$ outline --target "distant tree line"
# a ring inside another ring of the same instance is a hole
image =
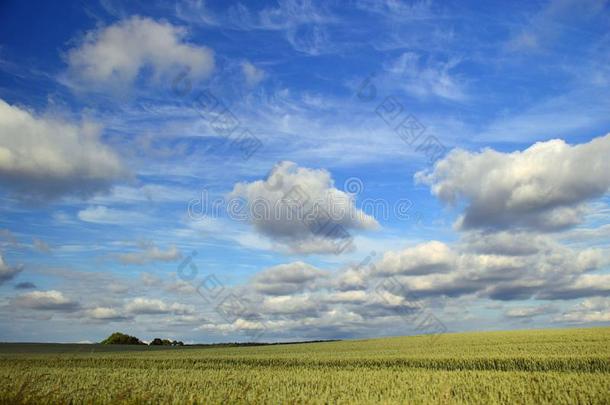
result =
[[[337,340],[312,340],[308,341],[282,342],[271,343],[257,342],[232,342],[222,343],[200,344],[192,344],[188,346],[207,347],[230,347],[253,346],[280,345],[285,345],[309,343],[317,343],[339,341]],[[116,331],[100,343],[105,344],[130,345],[147,345],[143,342],[136,337],[125,334]],[[184,342],[174,340],[155,338],[148,344],[151,346],[184,346]]]

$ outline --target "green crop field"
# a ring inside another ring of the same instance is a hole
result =
[[[172,347],[164,348],[87,345],[60,345],[8,344],[0,345],[0,402],[13,404],[24,403],[351,403],[459,403],[510,404],[533,403],[562,404],[610,404],[610,328],[549,330],[447,334],[434,339],[424,336],[289,345],[219,348]]]

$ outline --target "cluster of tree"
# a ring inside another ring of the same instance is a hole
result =
[[[100,343],[103,344],[112,344],[133,345],[146,345],[136,337],[125,334],[119,332],[115,332],[107,338]]]
[[[169,346],[182,346],[185,344],[181,341],[177,341],[175,340],[171,341],[167,339],[164,339],[156,338],[151,341],[149,345],[153,345],[158,346],[156,345]]]
[[[115,332],[107,338],[101,342],[101,344],[134,345],[146,345],[136,337],[125,334],[119,332]],[[155,346],[182,346],[185,344],[181,341],[172,340],[156,338],[148,345]]]

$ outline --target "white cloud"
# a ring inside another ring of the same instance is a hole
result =
[[[281,265],[269,268],[257,274],[253,279],[254,288],[260,293],[270,295],[287,295],[301,292],[309,286],[312,286],[315,282],[321,278],[327,277],[328,273],[300,261]]]
[[[115,209],[104,206],[90,206],[83,210],[80,210],[77,215],[81,221],[100,224],[109,224],[124,225],[128,223],[139,222],[143,221],[146,217],[137,212]]]
[[[178,315],[189,315],[194,313],[196,309],[192,306],[178,303],[169,304],[161,300],[138,297],[127,303],[125,307],[126,312],[135,315],[151,315],[172,313]]]
[[[33,245],[34,249],[42,253],[50,253],[51,249],[49,245],[44,241],[38,238],[34,238],[33,241]]]
[[[587,323],[610,322],[610,297],[597,297],[583,300],[583,301],[569,310],[558,316],[556,320],[561,322],[580,323]]]
[[[126,171],[118,155],[100,140],[101,127],[90,122],[84,122],[78,125],[56,117],[46,116],[37,116],[29,111],[16,106],[12,106],[0,99],[0,183],[14,192],[27,196],[39,198],[54,198],[70,194],[82,197],[88,197],[98,192],[107,190],[112,183],[126,176]]]
[[[321,271],[301,262],[297,262],[273,267],[255,275],[248,285],[239,288],[236,292],[247,311],[238,315],[245,321],[263,323],[264,329],[291,334],[323,329],[327,332],[342,330],[362,331],[374,324],[386,328],[392,325],[400,327],[402,322],[397,315],[403,311],[416,311],[438,308],[437,304],[447,305],[460,297],[513,301],[526,299],[557,300],[606,295],[610,284],[606,275],[589,274],[605,266],[604,253],[595,249],[576,250],[557,244],[548,237],[540,242],[541,249],[524,254],[514,241],[506,253],[477,253],[464,242],[450,245],[434,241],[415,245],[396,252],[387,252],[377,260],[333,273]],[[516,307],[504,314],[512,318],[528,318],[554,312],[554,306],[542,304],[538,307]],[[237,324],[206,325],[207,330],[238,331]],[[526,237],[522,243],[529,243]]]
[[[83,41],[78,47],[68,50],[69,77],[78,84],[98,86],[102,89],[114,88],[119,89],[132,83],[146,66],[152,68],[156,79],[179,68],[188,68],[191,75],[195,77],[208,77],[214,67],[214,53],[208,48],[191,44],[185,42],[186,30],[163,21],[159,22],[146,17],[134,16],[115,24],[88,32]]]
[[[202,0],[184,0],[176,3],[176,15],[179,19],[193,23],[198,23],[211,26],[220,26],[219,17],[215,15],[211,9],[207,7],[206,1]]]
[[[303,317],[306,316],[314,316],[318,314],[321,308],[320,304],[312,297],[305,295],[284,295],[282,296],[268,296],[263,299],[260,309],[264,313],[268,315],[282,315]]]
[[[260,11],[259,15],[261,24],[261,28],[270,29],[284,29],[294,27],[299,25],[321,23],[329,22],[333,19],[324,8],[311,1],[280,0],[276,7],[267,7]]]
[[[505,311],[505,315],[510,318],[531,318],[535,316],[543,315],[549,312],[549,307],[545,306],[533,306],[529,307],[517,307],[509,309]]]
[[[378,266],[378,273],[387,275],[394,274],[405,274],[416,275],[449,271],[456,266],[457,260],[457,256],[446,244],[436,241],[431,241],[397,252],[389,252],[385,253]]]
[[[143,265],[148,263],[160,261],[161,262],[171,262],[179,259],[183,256],[176,246],[171,246],[164,250],[163,250],[151,243],[147,243],[140,245],[141,251],[121,254],[117,255],[118,260],[122,263],[127,264]]]
[[[0,238],[2,238],[9,244],[14,247],[19,247],[20,245],[15,235],[8,229],[0,229]]]
[[[577,224],[582,220],[585,203],[608,192],[610,185],[610,135],[596,138],[587,143],[572,146],[559,139],[537,143],[525,150],[508,153],[499,152],[489,149],[474,153],[458,149],[452,151],[443,159],[437,162],[433,170],[425,172],[418,172],[415,176],[417,181],[431,186],[432,193],[446,203],[456,203],[462,200],[466,202],[465,213],[457,223],[461,229],[476,228],[488,229],[509,228],[531,228],[539,230],[557,230]]]
[[[186,21],[207,25],[220,26],[234,30],[257,30],[280,31],[294,50],[311,55],[318,55],[331,52],[336,50],[336,43],[329,41],[326,25],[333,22],[339,22],[338,18],[331,14],[324,3],[308,1],[280,0],[271,6],[256,10],[239,3],[230,6],[225,13],[216,13],[202,1],[190,1],[184,2],[177,7],[177,16]]]
[[[602,16],[605,2],[596,0],[552,0],[547,2],[541,10],[530,17],[528,24],[512,36],[506,44],[507,49],[513,51],[538,51],[544,49],[571,31],[566,29],[566,26],[570,27],[580,21],[590,24],[590,20]]]
[[[266,73],[261,69],[258,68],[248,61],[245,61],[241,63],[242,72],[246,80],[246,84],[250,87],[255,87],[266,77]]]
[[[355,6],[359,9],[380,14],[385,18],[403,22],[406,20],[415,21],[413,20],[430,19],[435,17],[432,9],[433,3],[429,0],[422,0],[411,2],[405,2],[394,0],[359,0],[355,2]]]
[[[353,199],[346,193],[335,188],[330,173],[325,170],[317,170],[299,167],[294,162],[279,162],[266,179],[247,183],[237,183],[229,198],[243,198],[249,206],[248,219],[256,230],[293,252],[306,253],[326,253],[334,251],[349,237],[349,231],[356,229],[374,229],[379,226],[376,220],[355,207]]]
[[[195,294],[197,291],[196,287],[190,282],[179,280],[169,285],[165,289],[166,291],[177,295],[184,295]]]
[[[35,291],[23,294],[15,298],[14,302],[18,307],[39,310],[69,311],[76,310],[79,306],[78,302],[65,297],[62,292],[54,290],[47,291]]]
[[[509,232],[505,231],[493,233],[489,233],[473,231],[465,234],[462,238],[466,249],[479,253],[496,255],[517,256],[524,256],[533,255],[542,251],[550,247],[550,240],[542,235],[525,232]]]
[[[567,299],[605,295],[606,296],[610,294],[610,274],[584,274],[572,279],[568,282],[551,288],[548,292],[544,292],[541,294],[541,298],[550,299]]]
[[[370,298],[370,294],[364,291],[360,290],[351,290],[349,291],[339,291],[328,294],[329,295],[325,297],[325,301],[331,303],[343,303],[360,304],[366,302]]]
[[[606,294],[610,289],[607,275],[587,274],[593,271],[602,269],[608,263],[603,250],[593,248],[577,250],[558,244],[549,238],[541,239],[539,250],[526,252],[518,246],[517,240],[507,244],[511,247],[506,251],[505,247],[485,253],[478,253],[479,243],[474,249],[466,243],[449,246],[440,242],[432,242],[424,243],[395,252],[386,252],[379,261],[358,269],[349,269],[352,278],[358,276],[354,289],[366,289],[374,279],[390,276],[396,277],[413,293],[420,296],[431,297],[447,296],[452,297],[473,294],[497,300],[513,300],[535,298],[551,300],[557,300],[600,295]],[[521,243],[528,244],[529,240],[525,237]],[[521,234],[516,234],[514,239],[519,240]],[[338,281],[344,276],[339,274]]]
[[[392,77],[388,79],[395,83],[397,82],[409,93],[419,97],[428,97],[433,96],[451,100],[461,100],[465,98],[465,95],[461,85],[458,80],[451,72],[458,63],[457,59],[444,62],[422,61],[418,55],[412,52],[405,52],[388,66],[387,69]]]
[[[140,282],[144,285],[149,287],[154,286],[160,286],[162,283],[162,279],[150,273],[144,272],[140,274]]]
[[[116,309],[108,307],[96,307],[86,311],[86,314],[90,319],[102,321],[116,321],[130,319]]]

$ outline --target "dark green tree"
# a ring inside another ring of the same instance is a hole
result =
[[[144,345],[144,343],[140,341],[137,337],[132,336],[118,332],[115,332],[107,338],[100,343],[103,344],[114,344],[137,345]]]

